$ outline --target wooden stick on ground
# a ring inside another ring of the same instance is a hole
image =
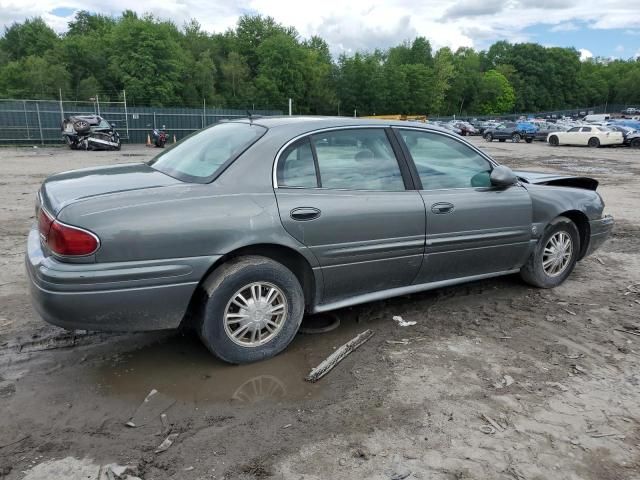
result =
[[[337,349],[328,357],[310,372],[304,380],[311,382],[316,382],[330,371],[341,361],[372,337],[374,333],[372,330],[368,329],[358,335]]]

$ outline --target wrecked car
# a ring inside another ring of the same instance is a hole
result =
[[[36,222],[29,235],[26,262],[34,304],[44,320],[63,327],[93,330],[136,331],[177,328],[186,322],[195,327],[208,350],[229,363],[243,363],[264,359],[280,353],[294,338],[305,313],[317,313],[436,288],[518,272],[524,281],[541,289],[562,285],[579,261],[602,245],[613,227],[613,218],[606,213],[594,179],[512,171],[452,132],[426,124],[349,118],[301,117],[251,118],[219,123],[191,135],[146,163],[122,164],[55,174],[44,181],[37,195]]]
[[[63,138],[65,142],[71,149],[94,150],[120,150],[121,146],[120,136],[116,130],[115,126],[103,118],[97,115],[91,115],[87,116],[72,116],[67,118],[63,121],[61,126]]]

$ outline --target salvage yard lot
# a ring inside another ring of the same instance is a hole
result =
[[[1,149],[0,154],[0,461],[0,479],[51,478],[61,459],[78,473],[81,462],[87,478],[98,478],[99,466],[111,463],[134,465],[143,479],[388,479],[393,478],[519,480],[543,479],[640,480],[640,336],[632,334],[640,325],[640,151],[621,148],[550,147],[545,144],[488,143],[473,137],[472,141],[509,167],[593,176],[602,182],[599,191],[617,222],[613,236],[595,255],[580,262],[567,282],[554,290],[531,289],[515,275],[339,310],[341,327],[325,335],[299,335],[283,355],[254,365],[228,366],[211,357],[195,338],[174,333],[114,334],[77,333],[74,337],[42,322],[31,308],[22,261],[28,228],[33,220],[35,191],[47,175],[67,169],[146,160],[158,151],[138,146],[124,146],[121,152],[81,152],[57,148]],[[376,335],[315,385],[303,382],[304,376],[337,347],[369,327]],[[151,390],[158,390],[167,417],[164,425],[157,410],[131,429],[125,425]],[[170,431],[178,435],[166,452],[154,453]],[[403,328],[391,319],[397,314],[417,324]]]

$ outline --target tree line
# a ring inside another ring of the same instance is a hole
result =
[[[58,98],[61,90],[65,99],[87,100],[99,93],[101,100],[120,100],[125,88],[128,103],[141,106],[190,106],[203,105],[231,108],[271,108],[286,110],[289,97],[293,99],[295,114],[337,114],[348,115],[399,114],[462,115],[561,110],[608,103],[640,104],[640,60],[580,60],[579,52],[572,48],[546,47],[533,43],[512,44],[505,41],[494,43],[486,52],[464,47],[454,51],[447,47],[434,50],[427,38],[419,37],[388,49],[344,54],[334,59],[325,40],[317,36],[302,40],[295,28],[282,25],[270,17],[247,15],[240,17],[235,28],[222,33],[206,33],[195,19],[179,28],[172,22],[128,11],[116,18],[80,10],[69,24],[68,31],[59,36],[38,16],[6,27],[0,42],[0,98]]]

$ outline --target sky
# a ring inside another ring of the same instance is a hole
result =
[[[234,26],[239,16],[245,14],[260,14],[274,17],[280,23],[295,27],[303,38],[318,34],[327,41],[334,55],[378,48],[387,48],[419,36],[426,36],[435,48],[446,46],[456,49],[462,46],[485,49],[499,39],[514,42],[532,41],[547,46],[576,47],[583,59],[594,56],[626,59],[640,56],[640,0],[332,0],[158,0],[134,3],[123,0],[0,0],[0,23],[5,26],[29,17],[40,16],[57,32],[64,32],[75,11],[82,9],[116,16],[126,8],[142,13],[148,12],[165,19],[171,19],[179,26],[193,17],[209,32],[222,32]]]

